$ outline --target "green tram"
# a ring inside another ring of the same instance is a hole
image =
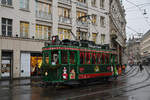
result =
[[[94,48],[77,46],[67,45],[49,45],[42,48],[43,57],[42,70],[43,81],[46,83],[58,84],[61,83],[77,81],[80,82],[87,80],[92,80],[102,78],[108,78],[113,76],[113,69],[118,63],[118,59],[117,52],[113,50],[107,50],[99,48]]]

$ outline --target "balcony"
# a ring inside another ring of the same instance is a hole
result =
[[[36,11],[36,17],[42,19],[48,20],[52,20],[52,14],[46,12]]]
[[[88,27],[88,22],[78,21],[77,24],[78,26],[83,27]]]
[[[71,24],[71,18],[67,18],[60,16],[59,17],[59,22],[62,23],[67,24]]]
[[[60,3],[68,4],[71,5],[71,0],[59,0]]]
[[[79,2],[79,0],[77,3],[77,7],[84,8],[88,9],[86,8],[88,8],[87,3]]]

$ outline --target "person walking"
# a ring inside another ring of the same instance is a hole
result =
[[[141,73],[143,69],[142,64],[140,61],[139,66]]]

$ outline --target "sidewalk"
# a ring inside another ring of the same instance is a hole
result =
[[[41,81],[41,79],[37,79],[36,77],[36,79],[28,78],[29,79],[21,78],[23,79],[19,78],[21,79],[6,80],[0,80],[0,87],[9,87],[20,86],[29,85],[33,85],[37,86],[40,85]]]

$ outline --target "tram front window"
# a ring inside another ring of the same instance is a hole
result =
[[[52,51],[51,54],[51,64],[54,65],[58,64],[58,60],[59,56],[58,55],[58,51]]]
[[[49,64],[49,53],[47,52],[45,52],[45,63],[48,64]]]

